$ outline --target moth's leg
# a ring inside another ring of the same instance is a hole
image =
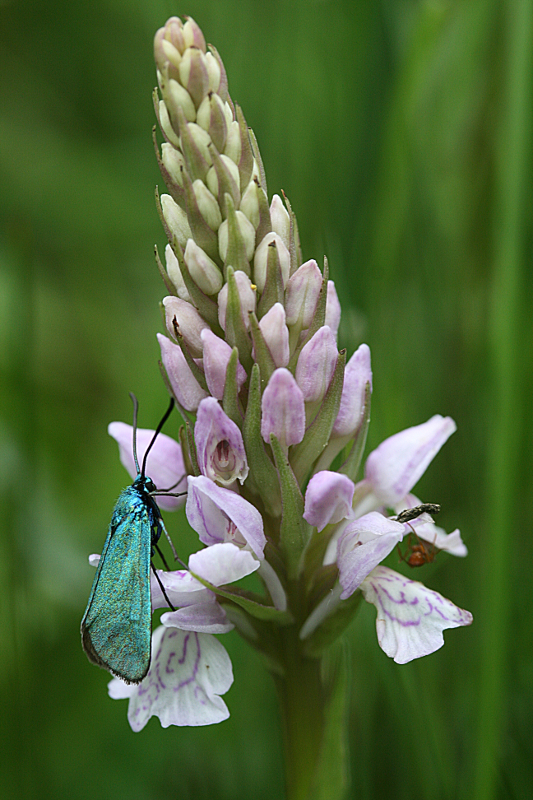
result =
[[[188,569],[187,565],[180,559],[175,548],[173,543],[167,530],[162,519],[160,519],[159,522],[163,530],[171,548],[174,558],[174,560],[178,562],[184,569]],[[168,567],[167,568],[168,571]]]
[[[157,573],[157,572],[152,563],[151,562],[151,567],[154,575],[160,587],[164,597],[169,607],[172,611],[176,610],[170,601],[167,594],[165,589]],[[157,548],[159,552],[159,548],[155,547]]]

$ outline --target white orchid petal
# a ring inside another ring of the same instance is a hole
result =
[[[215,586],[219,586],[236,581],[250,574],[259,568],[260,563],[251,552],[241,549],[232,543],[228,542],[213,545],[197,552],[189,557],[189,567],[192,572]]]
[[[220,695],[228,691],[233,681],[231,662],[226,651],[219,641],[210,634],[186,632],[176,628],[166,628],[161,626],[153,634],[151,668],[142,683],[134,687],[129,703],[128,719],[133,730],[138,733],[153,715],[159,717],[162,727],[173,725],[184,726],[197,726],[217,723],[229,717],[229,712]]]
[[[365,600],[375,605],[377,610],[376,626],[379,645],[387,655],[402,664],[436,651],[444,645],[443,630],[471,624],[473,619],[471,613],[458,607],[438,593],[427,588],[419,582],[410,580],[394,571],[379,565],[364,580],[361,587]]]
[[[164,613],[161,617],[162,624],[166,627],[174,627],[184,630],[212,634],[221,634],[226,633],[233,629],[234,625],[228,620],[223,609],[216,601],[213,600],[208,602],[200,603],[184,608]]]

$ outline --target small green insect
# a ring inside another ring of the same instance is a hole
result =
[[[84,616],[81,623],[82,646],[90,661],[105,669],[128,683],[140,683],[149,671],[151,656],[151,600],[150,581],[151,559],[155,548],[168,569],[157,543],[163,530],[168,537],[154,494],[171,494],[168,490],[158,491],[152,480],[145,475],[147,456],[174,406],[173,400],[157,428],[143,458],[142,469],[139,469],[136,447],[137,413],[138,406],[136,398],[131,394],[134,405],[133,436],[133,452],[137,475],[132,485],[122,491],[116,503]],[[173,608],[153,566],[152,568],[169,606]],[[177,555],[170,541],[176,560]]]

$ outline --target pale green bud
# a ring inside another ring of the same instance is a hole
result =
[[[162,194],[160,199],[163,215],[166,223],[172,235],[174,235],[183,249],[188,239],[192,236],[186,213],[173,199],[169,194]]]
[[[177,119],[178,113],[178,108],[181,107],[187,121],[194,122],[196,118],[196,108],[189,92],[176,80],[170,79],[167,85],[162,87],[163,97],[166,104],[171,119]]]
[[[252,224],[239,209],[236,214],[239,231],[245,245],[246,256],[249,262],[252,259],[255,247],[255,230]],[[222,260],[225,261],[228,248],[228,220],[224,220],[221,225],[218,231],[219,251]]]
[[[198,107],[207,93],[209,85],[209,78],[204,53],[197,49],[192,47],[185,50],[179,65],[179,75],[181,84],[185,87],[191,96],[196,107]]]
[[[221,74],[221,69],[219,64],[211,52],[207,52],[205,61],[209,79],[209,91],[217,92],[220,86]]]
[[[201,290],[207,295],[213,295],[218,293],[222,287],[223,281],[222,273],[218,267],[200,247],[195,243],[193,239],[189,239],[184,254],[184,258],[192,278]]]
[[[161,128],[166,138],[176,147],[180,147],[180,141],[178,136],[172,126],[165,103],[161,100],[159,103],[159,120]]]
[[[208,164],[212,165],[212,159],[209,147],[210,142],[211,144],[211,139],[208,133],[196,123],[189,123],[187,126],[188,131],[201,154]]]
[[[164,166],[173,179],[179,186],[183,187],[183,178],[181,170],[186,168],[185,161],[181,152],[167,142],[163,142],[161,146],[162,160]]]
[[[183,28],[183,36],[186,47],[194,47],[199,48],[205,55],[206,49],[206,45],[204,36],[200,28],[194,20],[189,16]]]
[[[268,259],[268,247],[274,242],[277,250],[281,271],[283,286],[286,286],[289,279],[290,265],[290,253],[279,235],[273,232],[267,233],[255,251],[254,262],[254,282],[257,286],[259,291],[262,293],[264,289],[266,280]]]
[[[190,296],[183,279],[178,260],[172,249],[170,244],[167,244],[165,250],[165,257],[167,274],[175,287],[179,298],[186,301],[190,302],[191,300]]]
[[[204,99],[198,109],[197,114],[197,122],[209,135],[218,151],[223,152],[226,141],[228,127],[223,103],[219,96],[211,91]]]
[[[179,68],[179,65],[182,59],[182,57],[178,49],[169,41],[163,38],[161,42],[162,51],[165,57],[174,67]]]
[[[221,155],[220,158],[225,168],[226,168],[238,189],[240,185],[240,179],[238,167],[227,155]],[[213,195],[218,196],[219,187],[218,184],[218,177],[214,166],[208,171],[206,181],[209,188]]]
[[[257,184],[252,180],[249,184],[241,199],[240,209],[247,217],[256,230],[260,222],[259,204],[257,194]]]
[[[270,207],[270,212],[272,227],[273,231],[279,235],[288,249],[290,245],[290,217],[280,197],[276,193],[272,199]]]
[[[201,180],[197,179],[192,184],[198,207],[198,208],[204,219],[212,230],[216,232],[219,228],[222,221],[221,212],[217,200]]]
[[[240,129],[238,121],[234,121],[228,126],[228,130],[224,152],[234,163],[238,164],[240,160],[242,150]]]

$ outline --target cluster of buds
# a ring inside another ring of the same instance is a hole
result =
[[[194,21],[172,18],[154,36],[159,91],[155,91],[155,107],[164,142],[156,154],[169,193],[156,196],[167,238],[166,269],[155,254],[169,295],[163,301],[167,335],[158,334],[165,382],[185,420],[178,443],[160,434],[148,458],[147,473],[158,486],[170,486],[186,474],[186,516],[205,548],[190,557],[189,571],[161,572],[152,587],[153,608],[165,606],[161,585],[177,610],[164,613],[153,638],[152,668],[139,687],[111,681],[111,696],[130,698],[129,722],[138,731],[154,713],[165,725],[210,724],[229,714],[221,696],[232,682],[231,664],[224,648],[212,635],[236,627],[281,676],[286,668],[274,629],[290,631],[304,658],[318,659],[348,623],[361,598],[376,606],[378,642],[385,653],[401,664],[441,648],[444,629],[469,624],[472,616],[435,592],[380,564],[407,536],[428,543],[428,550],[467,555],[458,531],[448,535],[425,513],[406,523],[398,513],[421,503],[410,491],[456,426],[451,419],[438,416],[385,440],[366,460],[364,478],[357,483],[369,421],[372,384],[369,347],[363,343],[348,361],[336,343],[341,309],[326,260],[322,271],[315,260],[302,262],[296,219],[287,199],[274,195],[270,203],[258,144],[239,107],[231,101],[223,62]],[[134,477],[131,427],[114,422],[109,431],[118,440],[124,465]],[[255,593],[228,584],[256,571],[264,590]],[[169,510],[181,504],[178,498],[160,497],[160,506]],[[151,434],[139,431],[140,458]]]

